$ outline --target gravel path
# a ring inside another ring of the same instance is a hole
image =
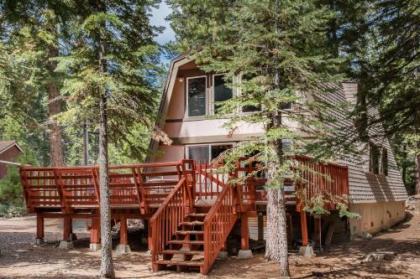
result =
[[[412,211],[409,220],[397,227],[377,236],[370,240],[358,241],[337,246],[330,251],[309,259],[294,255],[290,256],[290,269],[294,278],[323,278],[420,278],[420,211]],[[39,246],[33,245],[35,232],[35,218],[31,216],[8,219],[0,219],[0,249],[2,253],[0,257],[0,278],[94,278],[97,274],[100,263],[100,252],[90,252],[88,248],[89,244],[88,234],[85,221],[74,222],[75,229],[78,239],[75,243],[75,248],[71,250],[61,250],[57,248],[61,230],[61,223],[57,220],[46,220],[46,244]],[[164,279],[175,278],[217,278],[224,279],[231,278],[254,279],[276,278],[277,267],[274,263],[265,261],[262,254],[257,254],[254,258],[247,260],[240,260],[232,257],[224,261],[216,262],[212,272],[207,277],[194,273],[177,273],[166,271],[153,274],[150,269],[150,257],[145,247],[140,244],[141,235],[137,232],[130,232],[129,237],[132,253],[114,258],[117,278],[160,278]],[[379,249],[393,252],[397,254],[393,260],[367,263],[361,263],[362,259],[369,253]]]

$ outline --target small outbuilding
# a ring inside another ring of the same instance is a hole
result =
[[[10,141],[0,141],[0,179],[2,178],[6,175],[7,171],[7,163],[5,162],[15,162],[17,159],[23,152],[22,148],[16,143],[17,142],[12,140]]]

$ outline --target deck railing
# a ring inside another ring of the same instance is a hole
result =
[[[74,209],[98,208],[100,195],[99,186],[98,166],[72,167],[49,167],[45,168],[22,166],[20,170],[21,180],[28,211],[33,212],[38,208],[47,208],[69,212]],[[157,209],[179,181],[182,174],[182,161],[176,162],[109,166],[109,177],[110,199],[111,208],[139,208],[143,214],[150,214],[152,209]]]
[[[153,262],[157,261],[159,256],[163,251],[165,247],[175,234],[180,224],[191,210],[193,205],[190,188],[189,188],[185,177],[183,177],[172,191],[167,197],[159,208],[150,220],[151,233],[152,239],[152,247],[150,247],[152,254],[152,260]]]
[[[219,183],[216,181],[221,181],[226,182],[228,178],[228,174],[222,172],[215,167],[209,164],[197,164],[195,167],[196,178],[196,182],[195,191],[197,199],[206,202],[214,202],[222,191],[224,187]]]
[[[348,173],[348,167],[336,164],[317,162],[308,157],[302,156],[297,156],[294,168],[296,180],[295,184],[296,190],[298,192],[298,198],[302,207],[304,202],[309,202],[313,197],[322,196],[327,201],[326,206],[330,209],[334,209],[337,202],[342,202],[346,203],[349,194]]]

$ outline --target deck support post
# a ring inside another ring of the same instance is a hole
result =
[[[91,228],[90,233],[90,250],[92,251],[96,251],[100,250],[101,246],[100,241],[100,221],[99,217],[93,217],[92,220]]]
[[[223,245],[223,246],[220,251],[217,257],[219,260],[223,260],[228,258],[227,243],[227,241],[226,240],[224,244]]]
[[[128,244],[128,233],[127,218],[124,216],[123,215],[120,219],[120,243],[117,245],[116,250],[116,254],[119,255],[125,254],[131,252],[130,246]]]
[[[60,240],[59,248],[64,249],[69,249],[73,248],[73,241],[72,222],[72,218],[69,216],[65,216],[63,219],[63,238],[61,242]]]
[[[322,221],[321,216],[315,216],[314,219],[314,238],[315,242],[318,246],[320,250],[321,252],[322,250],[322,240],[321,231],[322,233],[321,223]]]
[[[300,211],[301,237],[302,237],[302,245],[299,250],[300,254],[306,257],[312,257],[314,254],[313,247],[309,245],[308,233],[307,220],[306,212],[302,209]]]
[[[264,240],[264,217],[262,212],[259,212],[257,216],[258,228],[258,242],[262,243]]]
[[[238,253],[238,258],[243,259],[249,258],[253,257],[252,252],[249,248],[249,230],[248,217],[247,213],[242,213],[241,216],[241,248]]]
[[[151,252],[153,244],[152,237],[152,229],[150,225],[149,220],[145,220],[144,227],[145,225],[145,230],[147,234],[147,240],[148,250]]]
[[[44,217],[39,213],[37,213],[36,226],[36,239],[35,241],[36,245],[41,245],[44,241]]]

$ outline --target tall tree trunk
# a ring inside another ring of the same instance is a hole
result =
[[[61,101],[59,89],[57,85],[55,80],[53,80],[54,73],[53,73],[56,67],[56,62],[49,61],[48,65],[48,69],[50,73],[50,80],[47,85],[48,97],[48,101],[49,131],[50,152],[51,162],[52,166],[64,166],[64,159],[62,141],[62,132],[60,127],[55,119],[54,119],[57,114],[61,113]],[[49,46],[49,58],[53,58],[58,56],[58,49],[54,46]]]
[[[274,155],[275,158],[270,158],[268,168],[268,183],[271,187],[268,189],[267,204],[267,229],[266,252],[266,258],[275,261],[279,264],[280,272],[280,277],[289,277],[288,249],[287,240],[286,214],[284,190],[278,178],[278,165],[282,166],[283,160],[283,150],[281,138],[269,143],[270,150],[275,154],[271,154],[270,157]],[[281,105],[277,111],[272,114],[270,123],[268,128],[281,128],[282,122]],[[276,89],[280,88],[280,72],[278,68],[274,68],[274,85]],[[277,35],[280,35],[280,24],[276,18],[274,27]],[[275,4],[276,13],[280,13],[280,2],[277,0]],[[279,58],[275,56],[274,59],[279,64]]]
[[[107,125],[107,99],[104,91],[101,95],[99,100],[100,108],[99,142],[99,174],[100,196],[100,206],[101,228],[101,265],[100,274],[101,278],[113,278],[115,277],[113,265],[112,254],[111,218],[111,214],[109,198],[109,184],[108,161]]]
[[[420,194],[420,142],[417,137],[420,133],[420,112],[418,109],[417,111],[415,121],[415,133],[417,142],[415,144],[414,142],[415,156],[415,193],[416,195]]]
[[[99,134],[99,175],[100,197],[101,237],[101,259],[100,278],[115,278],[112,255],[111,217],[109,186],[108,154],[108,146],[107,103],[107,93],[106,89],[99,89],[99,107],[100,111]],[[104,74],[107,70],[105,55],[106,48],[105,43],[100,34],[98,34],[98,53],[99,71]],[[96,7],[98,12],[106,12],[106,9],[101,0],[96,0]]]
[[[415,158],[415,190],[415,194],[420,194],[420,154],[417,154]]]
[[[280,167],[283,163],[283,153],[282,140],[278,139],[269,143],[270,149],[275,158],[270,158],[268,168],[268,182],[271,187],[268,189],[267,204],[267,230],[266,253],[266,258],[278,262],[280,270],[280,276],[289,278],[289,269],[288,254],[286,210],[284,192],[284,188],[281,182],[278,178],[278,164]],[[282,128],[282,122],[281,105],[277,111],[272,114],[269,128]],[[277,89],[280,88],[280,72],[278,68],[274,68],[274,84]],[[276,33],[280,35],[280,25],[277,19],[276,21],[275,26]],[[275,10],[280,13],[280,2],[277,0]],[[273,57],[278,62],[279,62],[277,57]]]
[[[268,194],[267,213],[267,229],[266,252],[265,258],[278,262],[280,270],[280,276],[285,277],[289,277],[288,250],[286,220],[286,211],[284,197],[284,187],[280,188],[271,188],[267,190]]]

